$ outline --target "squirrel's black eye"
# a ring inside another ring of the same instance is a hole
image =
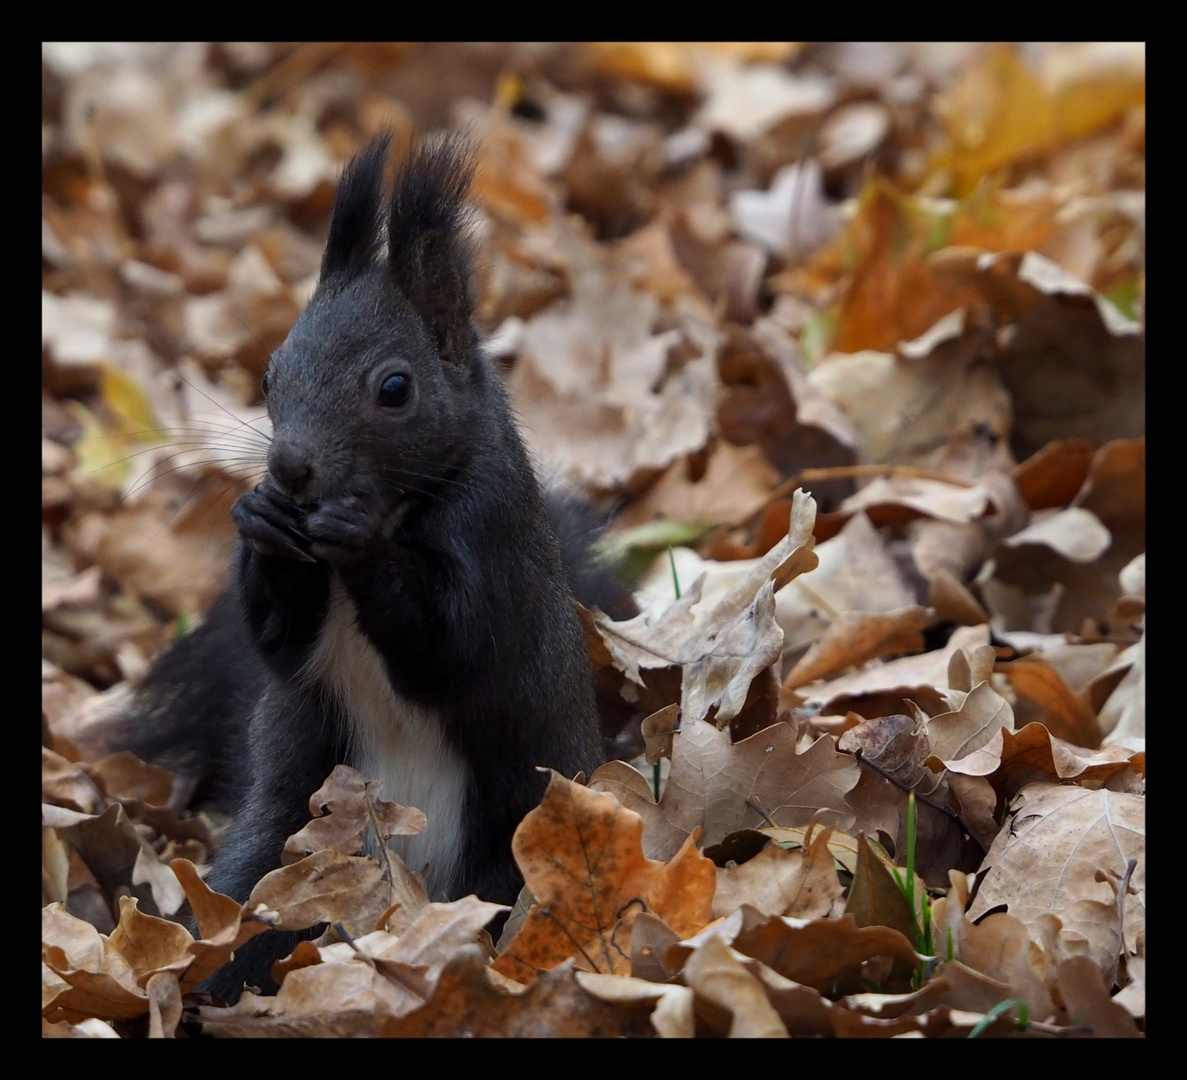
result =
[[[378,404],[385,407],[398,407],[403,405],[408,401],[411,391],[411,379],[407,374],[397,373],[388,376],[384,381],[379,391]]]
[[[262,380],[262,391],[265,398],[269,395],[271,384],[271,370],[270,368],[264,372]]]

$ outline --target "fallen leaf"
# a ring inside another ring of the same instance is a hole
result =
[[[1028,924],[1043,915],[1057,915],[1063,922],[1063,932],[1086,940],[1091,958],[1101,972],[1114,971],[1121,942],[1115,889],[1102,879],[1102,872],[1112,874],[1114,882],[1124,879],[1129,859],[1137,860],[1124,906],[1127,933],[1136,934],[1144,921],[1144,909],[1137,898],[1145,889],[1145,799],[1129,794],[1040,783],[1023,788],[1011,803],[1011,819],[985,857],[982,885],[968,913],[972,919],[1003,903],[1014,917]]]
[[[787,1031],[769,1000],[760,982],[735,958],[730,949],[717,937],[711,937],[689,957],[682,970],[683,977],[698,999],[703,999],[707,1006],[725,1010],[731,1017],[727,1033],[728,1037],[788,1037]]]
[[[541,805],[524,819],[513,838],[513,851],[536,901],[519,932],[495,963],[494,970],[526,984],[575,954],[584,968],[609,974],[629,971],[631,927],[638,913],[652,911],[683,936],[707,923],[715,879],[713,864],[695,851],[693,835],[667,865],[644,857],[641,846],[643,823],[638,815],[621,807],[611,794],[597,793],[554,775]]]
[[[925,607],[913,606],[895,611],[877,614],[852,612],[842,612],[823,635],[797,663],[784,681],[784,688],[793,689],[847,668],[858,666],[869,660],[904,653],[920,653],[924,647],[922,631],[931,620],[932,612]]]
[[[634,619],[619,623],[602,617],[596,624],[617,665],[637,684],[644,684],[639,669],[675,667],[681,668],[681,715],[685,723],[705,718],[713,708],[720,725],[741,712],[752,680],[779,658],[783,637],[774,619],[774,591],[817,563],[812,551],[812,525],[815,519],[815,501],[797,491],[790,532],[708,611],[694,611],[701,599],[702,578],[657,618],[645,612]]]
[[[842,897],[842,890],[833,866],[833,855],[829,846],[832,830],[827,827],[819,831],[808,850],[787,850],[778,843],[769,843],[754,857],[735,866],[718,867],[712,915],[720,919],[745,903],[767,915],[787,915],[799,918],[825,917],[836,912]]]
[[[739,829],[767,824],[790,826],[818,821],[844,829],[852,822],[852,810],[845,798],[860,774],[851,756],[836,752],[829,739],[818,740],[803,753],[796,753],[794,733],[786,724],[776,724],[732,746],[727,735],[706,722],[684,724],[675,739],[671,769],[659,806],[653,802],[645,778],[627,766],[602,767],[591,777],[591,786],[614,791],[624,804],[644,816],[644,848],[650,856],[669,859],[692,832],[701,828],[705,845],[713,845]]]
[[[337,765],[321,788],[310,797],[310,809],[313,819],[306,827],[289,838],[282,853],[282,865],[293,863],[317,851],[332,849],[346,855],[356,854],[365,847],[368,836],[376,847],[382,847],[393,835],[414,835],[424,831],[426,820],[422,811],[393,803],[378,797],[383,782],[366,781],[362,775],[344,765]]]

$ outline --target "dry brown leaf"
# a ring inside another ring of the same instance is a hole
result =
[[[43,573],[42,592],[42,611],[46,612],[61,608],[93,608],[99,606],[102,597],[101,586],[102,574],[98,567],[91,567],[76,575],[71,575],[64,572],[56,580]]]
[[[708,921],[715,879],[713,863],[697,853],[692,835],[668,864],[645,858],[641,846],[643,823],[638,815],[621,807],[613,796],[592,791],[554,775],[541,805],[524,819],[513,838],[513,851],[535,900],[519,932],[493,966],[495,970],[525,984],[576,954],[582,967],[606,973],[626,973],[629,969],[631,927],[639,911],[653,911],[681,936],[696,931]]]
[[[1146,456],[1144,438],[1114,440],[1101,447],[1094,455],[1088,478],[1075,500],[1075,506],[1096,514],[1113,538],[1110,547],[1095,563],[1083,564],[1066,561],[1047,567],[1047,586],[1053,578],[1061,590],[1052,619],[1052,628],[1079,633],[1086,619],[1100,620],[1106,618],[1123,595],[1119,577],[1126,567],[1145,550]],[[1015,581],[1032,594],[1041,588],[1040,582],[1015,567],[1012,575],[1006,561],[999,559],[1002,564],[999,576]]]
[[[1072,1022],[1077,1025],[1086,1025],[1094,1036],[1112,1038],[1137,1038],[1139,1034],[1133,1018],[1123,1006],[1112,1000],[1096,965],[1087,957],[1069,957],[1058,966],[1057,979],[1064,1006]]]
[[[639,979],[580,971],[576,973],[577,982],[589,993],[604,1001],[634,1003],[638,1002],[655,1003],[651,1016],[651,1022],[660,1037],[675,1038],[690,1038],[696,1035],[696,1015],[694,1011],[694,994],[688,987],[674,985],[665,986]]]
[[[701,292],[711,300],[715,311],[730,322],[749,323],[758,315],[767,259],[766,252],[756,244],[730,239],[730,218],[724,209],[702,203],[673,214],[671,234],[675,253],[695,281]]]
[[[557,240],[572,259],[571,296],[556,301],[527,321],[520,350],[523,356],[509,378],[517,414],[527,439],[539,456],[583,482],[606,490],[633,482],[704,446],[716,392],[712,361],[715,333],[710,326],[692,319],[658,334],[653,329],[659,310],[655,298],[630,287],[628,259],[593,250],[568,233],[558,233]],[[675,354],[682,358],[679,364],[668,363]]]
[[[391,946],[388,950],[366,949],[368,954],[380,960],[399,960],[405,963],[424,966],[428,978],[435,981],[446,963],[464,946],[476,940],[486,925],[502,907],[471,896],[449,903],[428,903],[413,922],[400,936],[385,935]]]
[[[671,760],[674,734],[678,730],[679,706],[672,704],[645,717],[641,723],[641,727],[645,748],[645,757],[648,764],[655,765],[662,757]]]
[[[161,767],[143,762],[127,751],[120,751],[106,756],[88,766],[88,771],[102,786],[106,794],[125,803],[135,800],[159,807],[166,807],[173,785],[173,779],[169,772]]]
[[[1006,905],[1013,916],[1028,924],[1045,915],[1056,915],[1063,921],[1063,935],[1086,942],[1088,954],[1103,973],[1114,972],[1122,944],[1116,892],[1119,882],[1125,879],[1128,860],[1137,860],[1124,903],[1125,934],[1132,939],[1144,925],[1145,853],[1145,800],[1137,796],[1103,789],[1092,790],[1039,782],[1022,789],[1011,803],[1011,819],[987,854],[983,866],[985,877],[968,914],[973,920],[998,905]]]
[[[996,654],[995,649],[989,645],[982,645],[968,653],[961,651],[955,652],[949,660],[948,685],[953,693],[949,693],[949,699],[952,704],[962,703],[966,698],[957,695],[966,695],[981,683],[989,681],[993,673]]]
[[[835,347],[842,353],[856,353],[864,349],[890,349],[901,342],[918,338],[944,317],[976,300],[975,290],[938,274],[928,258],[942,240],[950,244],[993,251],[1030,249],[1041,245],[1051,234],[1050,201],[1045,197],[1013,198],[988,188],[959,203],[941,204],[901,192],[885,181],[872,177],[861,192],[857,214],[837,240],[817,254],[803,276],[831,280],[848,265],[854,268],[846,283],[838,319]]]
[[[540,459],[552,461],[582,484],[599,489],[613,489],[630,486],[679,458],[703,447],[710,432],[708,414],[713,386],[708,363],[690,362],[674,377],[666,380],[662,394],[652,394],[629,408],[614,400],[590,399],[588,393],[562,393],[525,363],[517,366],[511,379],[516,411],[522,422],[525,437]]]
[[[955,257],[943,261],[944,273],[974,283],[1000,318],[1012,322],[1016,329],[1000,360],[1001,377],[1011,397],[1016,420],[1010,444],[1019,457],[1028,457],[1053,440],[1084,437],[1099,445],[1114,439],[1131,439],[1145,432],[1145,344],[1143,327],[1124,316],[1083,282],[1033,251],[1023,254],[985,255],[975,258]],[[1075,402],[1074,414],[1069,412],[1062,402]]]
[[[378,1034],[384,1018],[405,1002],[398,993],[391,993],[391,984],[377,975],[373,967],[365,963],[340,963],[306,966],[289,971],[276,997],[261,997],[246,991],[235,1006],[228,1008],[203,1007],[200,1011],[204,1030],[215,1036],[252,1037],[372,1037]]]
[[[361,935],[371,929],[383,913],[396,903],[418,909],[426,900],[422,886],[418,889],[408,880],[413,876],[406,871],[394,874],[392,867],[403,866],[391,852],[384,851],[386,865],[374,858],[346,856],[335,850],[322,850],[269,873],[257,883],[244,907],[264,917],[270,925],[287,930],[303,929],[323,922],[342,923],[352,935]]]
[[[888,1037],[918,1030],[918,1024],[911,1018],[889,1022],[868,1018],[840,1007],[815,990],[788,979],[753,958],[742,957],[742,965],[758,979],[791,1037]]]
[[[1086,695],[1072,691],[1056,669],[1041,658],[1032,656],[999,667],[1016,693],[1039,706],[1041,711],[1037,719],[1049,729],[1052,735],[1078,746],[1094,749],[1100,745],[1101,731],[1095,712],[1086,700]],[[938,756],[949,756],[938,751]]]
[[[87,814],[98,814],[104,806],[103,795],[93,780],[81,766],[67,760],[47,747],[42,747],[42,797],[45,802]]]
[[[252,938],[268,929],[267,925],[257,920],[245,917],[242,906],[227,896],[214,892],[206,886],[193,865],[188,860],[179,858],[172,861],[170,865],[182,886],[190,903],[200,936],[190,947],[195,960],[187,972],[186,981],[188,985],[197,985],[231,960],[233,953]]]
[[[807,469],[854,464],[859,438],[841,408],[812,384],[803,371],[798,345],[783,327],[767,316],[756,320],[752,333],[730,323],[724,329],[724,339],[717,355],[717,371],[725,390],[716,411],[722,435],[729,441],[744,445],[758,442],[768,460],[786,477]],[[848,485],[825,481],[812,486],[817,501],[830,502],[849,493]]]
[[[909,905],[884,851],[876,850],[869,838],[862,835],[859,839],[858,859],[845,910],[860,927],[878,926],[896,929],[909,941],[914,940],[917,933],[917,914]],[[924,896],[923,883],[918,879],[912,883],[918,897]],[[899,871],[899,879],[906,881],[905,871]]]
[[[843,732],[837,742],[838,750],[855,754],[860,751],[862,759],[877,765],[878,771],[907,790],[923,785],[930,792],[938,780],[924,765],[930,750],[925,717],[896,714],[859,723]]]
[[[198,480],[181,476],[152,481],[135,503],[127,503],[116,513],[90,513],[71,523],[66,535],[67,544],[100,566],[110,577],[132,583],[140,594],[164,606],[172,615],[206,610],[224,584],[235,535],[229,512],[235,499],[246,490],[239,479],[214,471]]]
[[[1032,723],[1015,732],[1002,728],[982,747],[960,758],[944,759],[935,756],[929,763],[935,768],[943,766],[951,773],[987,778],[1004,798],[1010,799],[1025,785],[1040,778],[1054,782],[1076,780],[1085,787],[1098,787],[1132,763],[1133,768],[1144,772],[1144,755],[1136,755],[1132,750],[1114,745],[1104,747],[1097,751],[1089,751],[1058,739],[1044,725]]]
[[[116,308],[111,301],[82,295],[60,296],[43,291],[41,308],[42,324],[42,344],[56,363],[62,366],[92,368],[91,374],[97,376],[99,364],[110,355],[113,347],[112,335],[115,328]]]
[[[1004,969],[1002,978],[973,968],[958,959],[944,965],[943,977],[949,989],[943,1000],[952,1007],[975,1013],[987,1013],[1010,998],[1022,1000],[1035,1017],[1049,1020],[1053,1013],[1050,995],[1030,970],[1028,951],[1032,945],[1021,923],[1010,924],[1019,934],[1003,939],[994,931],[986,935],[991,945],[1005,949],[1004,957],[995,957],[993,967],[999,970]]]
[[[797,120],[811,125],[833,101],[836,91],[828,81],[816,75],[795,73],[780,65],[767,63],[744,65],[718,63],[707,65],[702,77],[702,90],[706,92],[706,98],[694,121],[698,126],[723,133],[741,142],[752,140],[770,130]]]
[[[701,828],[705,845],[715,844],[739,829],[773,823],[790,826],[816,821],[845,829],[853,816],[845,795],[858,779],[858,767],[849,755],[837,753],[829,739],[819,739],[802,754],[796,754],[794,732],[784,723],[773,725],[735,745],[710,723],[683,724],[674,742],[672,766],[659,806],[653,802],[646,779],[627,766],[613,763],[596,771],[590,782],[592,787],[611,791],[645,820],[645,851],[654,858],[670,858],[693,830]]]
[[[985,486],[951,483],[906,475],[894,474],[886,478],[876,478],[842,504],[841,512],[849,513],[861,510],[867,513],[877,525],[908,521],[922,516],[958,524],[965,524],[993,513],[994,503],[990,493]]]
[[[149,996],[150,1021],[149,1038],[170,1038],[174,1037],[182,1016],[182,1006],[181,993],[177,976],[174,972],[159,972],[150,976],[146,985],[146,990]]]
[[[1004,540],[1003,544],[1008,548],[1021,548],[1031,545],[1044,545],[1064,558],[1084,563],[1095,561],[1111,544],[1111,535],[1095,515],[1081,507],[1070,507],[1050,514],[1034,514],[1030,525]]]
[[[602,617],[595,622],[618,667],[635,683],[643,685],[640,669],[678,667],[682,670],[681,715],[685,724],[705,718],[714,708],[719,725],[740,713],[753,679],[779,658],[783,636],[774,619],[774,591],[817,564],[812,549],[812,526],[815,519],[815,502],[800,490],[795,497],[789,534],[769,552],[708,611],[694,611],[701,599],[702,579],[658,618],[645,613],[629,621],[618,622]]]
[[[699,935],[673,945],[667,956],[679,964],[711,937],[718,936],[735,951],[752,957],[786,978],[824,993],[831,991],[836,980],[874,957],[889,957],[913,965],[919,960],[903,934],[886,927],[858,927],[853,918],[803,920],[784,917],[768,917],[744,906],[727,919]]]
[[[461,950],[445,969],[432,1000],[416,1013],[386,1023],[382,1033],[388,1037],[497,1037],[518,1038],[543,1037],[624,1037],[654,1034],[650,1023],[651,999],[611,1002],[585,989],[571,965],[544,972],[522,993],[509,994],[495,987],[483,953],[474,945]]]
[[[449,904],[428,904],[400,935],[381,930],[347,941],[317,947],[302,941],[292,959],[279,965],[285,976],[275,997],[262,998],[247,993],[236,1007],[204,1014],[218,1033],[240,1030],[258,1034],[347,1035],[376,1035],[386,1018],[409,1015],[430,1000],[444,967],[473,943],[499,906],[470,897]]]
[[[671,303],[681,297],[699,307],[704,304],[704,314],[708,322],[712,317],[710,306],[696,282],[679,260],[673,242],[672,230],[669,223],[661,219],[644,226],[615,244],[615,252],[634,264],[630,279],[634,285],[665,303]]]
[[[1146,663],[1145,656],[1145,637],[1144,632],[1142,639],[1118,658],[1131,664],[1129,670],[1100,709],[1098,720],[1102,735],[1109,742],[1144,750],[1146,693],[1145,678]]]
[[[804,258],[831,238],[837,230],[837,223],[824,190],[824,173],[818,161],[809,158],[779,168],[765,189],[745,188],[730,192],[729,206],[738,234],[746,240],[757,244],[773,254],[794,261]]]
[[[589,42],[584,48],[585,60],[603,75],[612,78],[622,78],[649,84],[674,94],[689,95],[695,90],[697,66],[694,46],[679,42]]]
[[[862,767],[860,779],[846,797],[857,813],[852,829],[859,834],[884,835],[902,863],[909,846],[908,827],[914,818],[914,848],[917,871],[929,884],[936,885],[945,881],[947,868],[962,863],[962,828],[957,813],[960,804],[954,796],[946,775],[927,766],[929,746],[924,716],[916,711],[916,718],[898,715],[865,722],[843,733],[837,747],[860,756]],[[913,793],[917,801],[913,811],[909,805],[908,795]],[[997,835],[995,822],[989,836]]]
[[[721,1010],[731,1017],[726,1034],[730,1037],[788,1037],[787,1030],[770,1002],[760,981],[746,969],[720,937],[712,936],[690,955],[682,970],[684,981],[693,991],[699,1003],[710,1011]]]
[[[941,954],[953,958],[957,964],[944,964],[943,975],[951,991],[942,998],[947,1004],[963,1009],[986,1012],[1010,995],[1025,1002],[1034,1019],[1045,1020],[1052,1016],[1054,1008],[1051,992],[1053,974],[1052,957],[1030,933],[1025,923],[1011,914],[994,913],[974,923],[965,914],[969,898],[969,885],[973,878],[954,871],[950,874],[952,889],[932,904],[933,938]]]
[[[293,863],[317,851],[332,849],[344,855],[353,855],[363,849],[369,835],[378,848],[394,835],[416,835],[424,830],[426,819],[422,811],[383,800],[380,796],[382,781],[366,781],[361,774],[343,765],[337,765],[321,788],[310,797],[310,811],[315,820],[287,840],[281,859],[283,865]]]
[[[764,505],[780,476],[758,446],[737,447],[722,441],[713,448],[704,472],[695,480],[691,478],[688,460],[677,460],[671,464],[653,487],[616,520],[616,525],[627,528],[658,519],[670,519],[708,525],[735,524],[745,520]]]
[[[1113,1001],[1124,1008],[1135,1020],[1144,1021],[1146,1013],[1146,987],[1144,941],[1144,937],[1140,941],[1141,951],[1137,954],[1130,954],[1125,957],[1125,967],[1128,983],[1113,996]]]
[[[938,689],[947,686],[950,657],[959,650],[970,651],[990,640],[988,626],[958,627],[943,648],[918,655],[892,660],[863,671],[839,677],[817,687],[811,687],[804,695],[809,706],[818,707],[823,715],[843,715],[850,709],[873,717],[908,711],[907,701],[914,701],[927,712],[941,712],[945,703]],[[867,706],[863,704],[863,699],[871,703]]]
[[[109,1019],[134,1017],[148,1013],[148,997],[139,986],[132,968],[111,942],[87,923],[68,914],[62,904],[51,904],[42,911],[43,999],[49,1021],[69,1020],[76,1022],[93,1016]],[[61,980],[68,983],[70,989],[51,992]]]
[[[922,652],[924,647],[922,632],[931,620],[933,613],[926,607],[912,606],[884,613],[842,612],[787,676],[783,684],[785,689],[793,689],[842,670],[860,665],[870,660],[904,653],[909,654]]]
[[[785,634],[785,650],[815,640],[841,612],[886,612],[909,607],[916,596],[888,549],[886,542],[864,513],[856,513],[845,522],[838,534],[814,547],[819,563],[815,569],[791,582],[777,597],[777,613]]]
[[[97,816],[81,814],[65,808],[42,804],[42,824],[56,830],[78,855],[107,895],[115,897],[130,891],[150,910],[171,915],[177,912],[184,898],[174,873],[162,863],[145,836],[141,835],[120,804],[111,803]]]
[[[969,692],[953,691],[947,696],[957,707],[951,711],[934,715],[927,722],[927,736],[933,755],[946,761],[961,759],[990,742],[1000,730],[1014,728],[1014,715],[1009,703],[987,682],[981,682]]]
[[[928,604],[934,610],[937,621],[973,626],[989,623],[990,615],[968,588],[956,578],[950,570],[941,566],[924,575],[929,579]]]
[[[820,831],[806,850],[787,850],[775,842],[768,843],[756,856],[741,864],[718,867],[712,914],[717,919],[737,909],[744,903],[768,915],[787,915],[798,918],[825,917],[839,913],[843,892],[833,865],[833,855],[829,845],[833,830],[826,828]]]
[[[1013,474],[1021,495],[1032,510],[1066,507],[1070,505],[1088,475],[1093,453],[1092,443],[1086,439],[1059,439],[1046,444],[1015,468]]]
[[[1093,457],[1088,476],[1083,487],[1076,497],[1075,504],[1091,511],[1116,532],[1144,520],[1146,499],[1145,494],[1146,450],[1144,437],[1114,440],[1101,447]]]
[[[130,965],[139,984],[146,985],[148,979],[158,972],[169,971],[177,978],[181,978],[189,990],[195,984],[187,975],[193,956],[189,948],[194,939],[186,929],[177,923],[140,912],[135,901],[129,897],[122,897],[120,904],[120,920],[109,938],[110,943]]]
[[[940,324],[936,333],[909,343],[920,357],[867,351],[832,355],[808,375],[811,384],[839,404],[864,441],[870,458],[879,464],[927,465],[937,445],[942,445],[952,431],[982,427],[995,432],[1004,430],[1011,405],[998,376],[976,361],[984,347],[981,334],[970,332],[935,344],[932,339],[950,330],[961,334],[961,325]],[[915,500],[931,500],[920,509],[925,515],[935,508],[939,517],[963,521],[979,515],[985,503],[970,505],[970,498],[954,492],[939,500],[941,484],[917,480],[906,492]],[[871,493],[846,508],[865,509],[881,502],[901,502],[891,490],[878,495]],[[926,412],[919,401],[928,400]]]

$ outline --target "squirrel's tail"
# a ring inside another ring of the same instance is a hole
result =
[[[232,810],[239,804],[246,778],[247,727],[250,711],[262,691],[262,674],[236,597],[230,588],[222,593],[201,625],[174,643],[156,662],[133,698],[131,709],[117,724],[111,740],[144,760],[163,765],[179,777],[187,789],[173,793],[180,805],[199,805],[209,802]]]
[[[547,484],[543,492],[546,510],[559,539],[565,573],[575,596],[586,608],[598,608],[614,619],[627,619],[637,613],[632,597],[621,578],[618,566],[597,554],[596,543],[608,524],[610,515],[593,504],[583,496],[554,484]]]

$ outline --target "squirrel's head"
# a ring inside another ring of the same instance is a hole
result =
[[[272,478],[300,504],[348,494],[388,501],[430,490],[453,470],[482,411],[489,375],[472,322],[471,260],[465,233],[466,195],[473,170],[464,148],[457,141],[441,141],[412,150],[400,167],[390,192],[384,183],[389,138],[374,140],[347,166],[337,194],[318,285],[309,304],[273,357],[263,385],[275,433],[267,461]]]

